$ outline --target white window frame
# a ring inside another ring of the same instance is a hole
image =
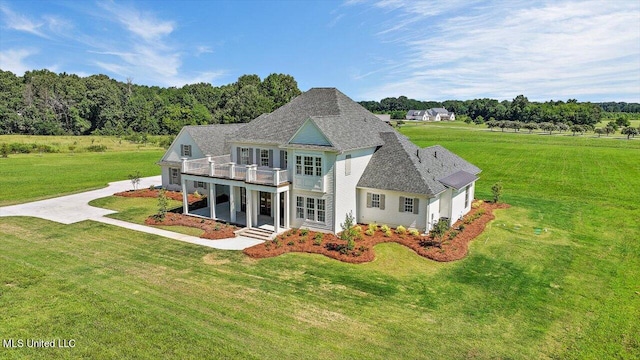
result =
[[[284,151],[284,164],[281,164],[281,168],[286,169],[288,168],[288,151]]]
[[[414,198],[406,197],[405,197],[404,202],[404,212],[406,212],[413,213],[414,209]]]
[[[296,199],[296,218],[299,219],[304,219],[305,217],[305,198],[301,196],[297,196]]]
[[[240,159],[238,159],[240,165],[250,165],[250,148],[243,147],[241,148],[240,149]]]
[[[374,208],[380,208],[380,194],[374,193],[372,193],[371,196],[371,207]]]
[[[172,185],[180,185],[181,183],[181,179],[180,170],[177,168],[169,168],[169,183]]]
[[[260,166],[264,166],[268,167],[269,165],[269,150],[267,149],[260,149],[259,153],[260,157]]]
[[[311,177],[322,177],[323,167],[323,157],[315,155],[302,154],[295,156],[296,165],[295,167],[296,175]]]
[[[326,200],[321,198],[301,196],[296,196],[296,219],[298,219],[315,222],[319,223],[326,224]]]
[[[207,189],[207,183],[200,181],[194,181],[194,187],[197,188]]]
[[[467,185],[465,189],[465,205],[464,207],[465,209],[469,207],[469,205],[470,185]]]

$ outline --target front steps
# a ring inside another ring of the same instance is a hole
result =
[[[264,241],[270,240],[276,235],[270,231],[257,228],[244,228],[237,231],[236,234],[237,235]]]

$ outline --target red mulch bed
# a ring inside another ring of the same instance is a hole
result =
[[[234,231],[238,230],[239,228],[233,225],[229,225],[217,222],[213,220],[193,217],[194,216],[184,216],[186,215],[167,212],[163,221],[153,216],[148,217],[145,221],[146,225],[183,226],[197,228],[204,230],[204,233],[199,237],[214,240],[218,239],[231,238],[235,237]]]
[[[430,236],[399,235],[392,228],[392,235],[387,237],[378,229],[371,237],[363,233],[368,227],[360,224],[362,238],[356,241],[355,248],[351,250],[346,250],[346,241],[340,239],[332,234],[325,234],[308,231],[303,235],[304,230],[294,229],[279,235],[276,239],[245,249],[244,253],[253,258],[261,258],[272,257],[291,252],[300,252],[321,254],[331,258],[350,263],[361,263],[373,261],[375,257],[373,247],[377,244],[387,242],[395,242],[410,248],[420,255],[436,261],[443,262],[458,260],[464,258],[468,251],[468,243],[482,233],[487,223],[495,218],[492,210],[508,208],[507,204],[482,203],[479,207],[470,211],[463,220],[459,220],[445,236],[442,244],[438,247]],[[467,220],[463,230],[458,232],[453,239],[449,239],[449,234],[463,224]],[[315,241],[315,236],[322,236],[322,241]]]
[[[116,193],[113,195],[124,197],[142,197],[157,198],[159,195],[159,189],[152,190],[147,188],[147,189],[132,190]],[[182,193],[175,191],[165,191],[167,198],[178,201],[182,201]],[[188,200],[189,204],[191,204],[200,200],[201,200],[201,197],[194,196],[193,194],[188,194]]]

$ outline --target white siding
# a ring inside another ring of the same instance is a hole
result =
[[[357,220],[360,223],[369,223],[374,222],[380,225],[387,225],[391,227],[395,227],[402,225],[408,228],[415,228],[421,231],[426,231],[427,205],[428,201],[427,197],[413,194],[410,194],[394,191],[362,188],[358,188],[358,208],[359,210]],[[419,199],[418,210],[417,214],[399,211],[399,205],[400,197],[415,198]],[[367,208],[367,192],[381,194],[385,194],[385,209],[373,208]]]
[[[357,192],[356,187],[376,148],[366,148],[347,152],[337,155],[335,166],[335,204],[335,220],[334,227],[338,233],[341,229],[340,224],[344,222],[346,216],[350,211],[358,222],[359,222],[357,200]],[[347,164],[346,156],[351,155],[350,164],[350,174],[346,176]]]
[[[430,231],[434,224],[438,222],[441,216],[439,212],[440,202],[440,196],[433,198],[429,199],[429,203],[427,208],[426,221],[426,231]]]
[[[473,200],[475,187],[475,182],[469,185],[469,200],[467,205],[465,208],[466,191],[466,187],[461,189],[457,191],[452,191],[452,197],[451,204],[452,202],[451,219],[452,224],[456,221],[461,218],[468,213],[471,209],[471,204]]]

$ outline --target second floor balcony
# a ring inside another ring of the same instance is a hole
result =
[[[256,165],[239,165],[231,162],[229,154],[224,156],[210,157],[190,160],[182,159],[182,173],[190,175],[194,175],[237,180],[257,184],[278,186],[289,182],[289,178],[287,170],[282,170],[278,168],[260,168]]]

